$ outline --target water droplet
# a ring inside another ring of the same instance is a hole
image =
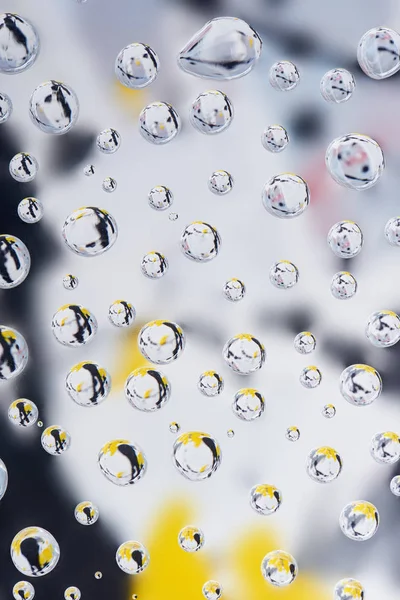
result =
[[[333,418],[336,414],[336,409],[334,405],[332,404],[327,404],[323,407],[322,411],[322,415],[326,418],[329,419]]]
[[[58,544],[54,537],[46,530],[36,526],[32,526],[23,529],[13,538],[11,545],[11,557],[15,567],[23,574],[33,577],[37,577],[45,575],[52,571],[57,565],[60,555],[60,549]],[[31,549],[28,554],[22,550],[27,548]]]
[[[229,127],[233,119],[234,114],[233,107],[228,97],[223,92],[216,90],[209,90],[199,95],[193,103],[189,115],[190,121],[194,128],[200,132],[206,134],[215,134],[220,133]]]
[[[300,437],[300,430],[295,426],[289,426],[286,431],[285,436],[289,441],[294,442],[298,441]]]
[[[206,223],[200,221],[196,221],[187,226],[184,230],[181,237],[181,249],[185,256],[197,262],[206,262],[211,260],[218,255],[221,243],[221,239],[217,230],[212,226]]]
[[[400,217],[396,217],[389,219],[385,226],[384,233],[387,240],[391,245],[396,246],[400,246]]]
[[[139,410],[146,412],[152,412],[161,409],[167,403],[170,398],[171,392],[171,386],[169,380],[162,372],[146,367],[142,367],[134,370],[128,377],[125,384],[125,396],[131,405]]]
[[[165,275],[169,267],[168,262],[165,256],[159,252],[153,251],[143,256],[141,263],[141,271],[147,278],[152,279],[157,279]]]
[[[43,432],[41,438],[41,443],[44,450],[50,454],[54,456],[59,455],[68,450],[71,444],[71,437],[69,433],[63,428],[57,425],[53,425],[46,428]]]
[[[95,505],[90,501],[83,501],[78,504],[75,508],[74,513],[75,518],[80,524],[85,526],[89,526],[93,524],[98,520],[99,516],[99,511],[96,505]]]
[[[171,141],[177,135],[180,130],[181,126],[179,115],[170,104],[163,102],[153,102],[145,107],[141,112],[139,118],[139,131],[144,139],[151,143],[158,145],[165,144]]]
[[[35,29],[29,21],[16,14],[8,13],[4,13],[0,15],[0,73],[19,73],[30,67],[36,60],[39,50],[39,38]]]
[[[205,583],[202,588],[202,592],[204,597],[208,600],[219,600],[222,595],[222,586],[217,581],[211,580]]]
[[[85,207],[77,210],[70,214],[64,223],[62,230],[62,234],[65,242],[70,249],[77,254],[83,256],[94,256],[99,255],[111,248],[117,239],[118,233],[117,225],[115,219],[105,210],[95,207]]]
[[[150,559],[147,549],[139,542],[135,541],[127,541],[120,545],[116,553],[116,560],[117,564],[122,571],[131,575],[140,573],[148,566]]]
[[[217,195],[224,195],[230,192],[233,188],[233,184],[234,182],[232,176],[226,171],[222,170],[218,170],[213,172],[208,181],[208,187],[210,191]]]
[[[233,429],[229,429],[228,431],[227,429],[227,435],[229,438],[233,438],[235,434],[234,430]]]
[[[379,373],[372,367],[362,364],[353,364],[342,371],[340,378],[340,391],[343,397],[351,404],[358,406],[363,406],[368,405],[375,401],[380,396],[382,389],[382,381]]]
[[[0,458],[0,500],[3,498],[6,492],[8,485],[8,472],[5,463]]]
[[[66,274],[63,278],[62,282],[65,289],[71,291],[77,288],[79,281],[77,277],[71,274]]]
[[[95,169],[94,165],[90,164],[88,164],[83,168],[84,175],[88,177],[93,175],[95,173]]]
[[[100,132],[100,133],[97,137],[96,142],[97,148],[103,153],[108,154],[112,154],[116,152],[119,148],[121,144],[121,138],[120,134],[116,130],[112,128],[108,128]]]
[[[330,289],[333,296],[338,299],[347,299],[352,298],[355,294],[357,290],[358,285],[356,280],[352,274],[348,272],[344,271],[340,271],[333,276],[330,286]]]
[[[375,185],[382,174],[385,166],[384,155],[378,143],[370,137],[364,135],[352,133],[335,139],[331,142],[326,151],[325,160],[328,171],[334,180],[339,184],[345,187],[355,190],[365,190],[370,188]]]
[[[366,501],[354,501],[346,505],[342,511],[339,518],[339,525],[344,534],[349,538],[356,541],[365,541],[371,538],[377,531],[379,524],[379,514],[376,508],[373,504]]]
[[[301,354],[308,354],[315,350],[316,344],[316,338],[311,332],[307,331],[303,331],[298,334],[297,335],[294,340],[294,346],[297,352]]]
[[[185,339],[183,331],[176,323],[160,320],[156,320],[146,324],[141,330],[138,337],[138,342],[139,348],[144,357],[156,364],[167,364],[175,360],[179,357],[185,346]]]
[[[72,304],[66,304],[59,308],[53,317],[51,324],[53,333],[58,342],[66,346],[76,347],[81,346],[89,342],[97,332],[98,326],[95,316],[87,309],[80,305]]]
[[[4,93],[0,93],[0,124],[6,122],[10,117],[12,113],[13,109],[12,101],[11,100],[8,95]]]
[[[103,577],[102,572],[98,571],[94,573],[96,574],[94,575],[96,579],[100,580]]]
[[[35,590],[31,583],[24,581],[20,581],[13,586],[13,596],[15,600],[33,600],[35,594]]]
[[[274,264],[271,268],[269,273],[269,277],[270,281],[275,287],[283,289],[288,289],[294,286],[298,282],[299,276],[299,272],[297,268],[294,264],[289,261],[285,260],[281,260]]]
[[[341,472],[342,468],[342,459],[336,450],[330,447],[320,447],[312,450],[309,454],[307,458],[306,470],[311,479],[318,482],[325,483],[331,482],[337,478]]]
[[[269,73],[269,82],[274,89],[285,92],[293,89],[300,83],[300,76],[296,66],[291,61],[278,61],[271,66]]]
[[[363,235],[359,226],[354,221],[340,221],[331,227],[327,237],[327,241],[331,249],[336,256],[347,259],[357,256],[361,251],[363,243]]]
[[[12,177],[17,181],[23,183],[32,181],[36,177],[39,167],[38,163],[35,157],[27,153],[22,152],[15,155],[11,160],[9,164],[9,171]]]
[[[172,211],[169,215],[169,219],[170,221],[174,221],[177,220],[179,215],[177,213],[173,212]]]
[[[394,464],[400,459],[400,439],[397,433],[390,431],[380,432],[374,435],[371,441],[370,450],[371,455],[376,462],[384,464]]]
[[[288,134],[285,128],[279,125],[269,125],[264,131],[261,137],[261,141],[264,148],[269,151],[273,153],[279,153],[283,151],[289,143],[289,139]]]
[[[104,445],[101,449],[98,456],[98,464],[103,475],[111,482],[119,486],[125,486],[134,484],[140,480],[144,475],[147,469],[147,460],[142,450],[135,444],[127,440],[112,440]]]
[[[110,305],[108,313],[108,318],[112,324],[118,327],[129,327],[134,321],[136,317],[136,311],[132,304],[124,300],[116,300]]]
[[[213,397],[219,395],[223,391],[224,387],[224,382],[221,376],[217,372],[213,371],[206,371],[201,374],[197,385],[200,392],[204,395],[208,397]]]
[[[293,556],[286,552],[281,550],[276,550],[268,553],[263,559],[261,565],[261,572],[266,581],[275,586],[283,587],[293,583],[298,573],[298,568],[297,563]]]
[[[23,370],[27,364],[29,355],[27,343],[22,335],[17,331],[7,326],[0,325],[0,380],[9,380],[19,375]]]
[[[334,600],[363,600],[365,592],[363,587],[359,581],[350,578],[346,578],[341,580],[337,582],[334,588]]]
[[[172,205],[173,201],[173,195],[170,189],[165,186],[156,186],[149,191],[148,197],[148,201],[150,206],[154,209],[158,211],[162,211],[168,209]],[[175,214],[174,212],[170,214]]]
[[[400,475],[397,475],[393,477],[390,483],[390,490],[395,496],[400,497]]]
[[[223,349],[223,357],[228,366],[235,372],[243,375],[247,375],[260,369],[264,364],[266,356],[265,349],[262,343],[256,338],[249,334],[238,334],[230,339],[225,345]]]
[[[70,87],[63,83],[52,80],[43,83],[36,88],[32,94],[29,104],[29,113],[32,121],[39,129],[45,133],[58,135],[67,133],[77,121],[79,113],[79,104],[78,99],[74,91]]]
[[[121,50],[117,57],[115,64],[115,73],[120,83],[129,88],[136,89],[144,88],[153,82],[157,76],[159,68],[159,60],[157,54],[148,45],[141,43],[132,43]]]
[[[235,302],[239,301],[243,299],[246,293],[246,288],[244,283],[238,279],[232,278],[226,282],[223,288],[223,293],[226,299],[230,301]]]
[[[311,389],[316,387],[321,384],[322,375],[319,369],[315,366],[306,366],[302,371],[300,375],[300,383],[305,387]]]
[[[39,222],[43,216],[43,206],[41,202],[37,199],[32,197],[27,197],[22,200],[18,205],[17,209],[18,215],[22,221],[30,224]]]
[[[228,80],[244,76],[252,70],[261,54],[262,42],[257,32],[243,20],[230,17],[220,17],[207,22],[200,30],[195,33],[180,52],[178,58],[178,63],[182,70],[198,77],[222,80]]]
[[[65,386],[68,393],[74,402],[81,406],[90,407],[96,406],[104,401],[110,392],[111,386],[111,379],[107,371],[98,364],[90,361],[83,361],[73,366],[70,370],[66,377]]]
[[[169,428],[170,432],[175,434],[179,432],[180,428],[180,425],[176,422],[172,422],[169,424]]]
[[[6,234],[0,235],[0,289],[8,289],[13,288],[19,285],[25,280],[29,273],[31,263],[30,254],[26,246],[18,237]]]
[[[205,541],[203,532],[198,528],[194,526],[187,526],[182,528],[178,536],[178,541],[179,545],[184,551],[192,553],[192,552],[196,552],[201,549],[204,545]]]
[[[378,311],[369,316],[366,328],[366,336],[373,345],[380,348],[389,347],[395,345],[400,339],[400,319],[398,315],[392,311],[382,310],[384,311]]]
[[[322,96],[327,102],[339,104],[348,101],[351,97],[355,88],[355,81],[353,75],[345,69],[337,68],[329,71],[324,74],[320,82],[320,91]]]
[[[277,511],[281,505],[282,501],[282,495],[279,489],[272,485],[264,484],[260,484],[253,487],[250,491],[250,505],[256,512],[262,515],[270,515]]]
[[[235,415],[240,419],[244,421],[252,421],[262,416],[265,408],[265,400],[262,394],[254,388],[244,388],[237,391],[234,397],[232,405],[232,409]]]
[[[391,29],[383,27],[376,27],[366,32],[359,41],[357,52],[357,57],[359,65],[366,75],[374,79],[380,80],[394,75],[400,68],[400,60],[399,56],[400,48],[400,35],[395,31]]]
[[[41,428],[43,427],[43,423],[40,419],[37,423],[37,425],[40,429]]]
[[[180,435],[175,441],[173,447],[173,461],[178,471],[186,478],[192,481],[200,481],[209,478],[217,470],[221,463],[222,456],[218,442],[208,434],[202,432],[192,431]]]
[[[37,420],[38,416],[38,409],[36,405],[31,401],[27,399],[23,398],[19,398],[11,403],[8,410],[8,418],[10,422],[17,426],[24,427],[29,427],[35,424]]]
[[[64,595],[65,600],[80,600],[81,596],[81,593],[79,589],[75,586],[70,586],[65,590]]]
[[[102,184],[102,188],[105,192],[110,193],[114,192],[116,190],[117,186],[117,182],[114,178],[110,177],[106,177],[105,179],[104,177]]]
[[[307,184],[302,178],[296,175],[288,173],[283,173],[272,178],[265,184],[262,193],[262,201],[265,209],[271,214],[280,218],[292,218],[301,215],[309,205],[310,201],[310,196]]]

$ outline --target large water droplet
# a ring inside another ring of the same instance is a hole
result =
[[[244,76],[252,70],[261,54],[262,42],[257,32],[244,21],[236,18],[228,17],[220,17],[207,22],[188,42],[180,52],[178,58],[178,63],[182,70],[198,77],[222,80],[238,78]]]

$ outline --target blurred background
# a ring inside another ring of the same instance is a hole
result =
[[[363,582],[368,600],[397,600],[400,580],[399,567],[400,499],[391,494],[388,484],[399,468],[378,464],[369,455],[369,442],[377,431],[400,430],[398,347],[377,350],[364,337],[366,320],[373,311],[385,309],[399,312],[400,250],[388,245],[382,232],[388,219],[398,215],[400,168],[399,75],[379,82],[366,77],[357,66],[356,53],[359,38],[370,28],[382,25],[400,30],[400,11],[397,1],[339,0],[331,4],[294,0],[148,0],[144,4],[127,0],[34,0],[9,0],[2,10],[18,13],[36,25],[42,48],[33,68],[14,76],[0,75],[0,91],[9,95],[15,107],[11,119],[0,127],[1,231],[22,238],[32,255],[31,273],[20,287],[0,291],[0,322],[16,328],[26,337],[30,351],[29,365],[18,379],[0,385],[0,455],[9,470],[9,487],[0,505],[0,599],[10,598],[13,584],[22,578],[8,556],[12,537],[25,526],[36,525],[49,530],[59,542],[62,560],[52,573],[33,582],[38,600],[63,598],[65,588],[76,584],[85,598],[200,600],[202,583],[211,578],[222,583],[225,599],[329,600],[336,581],[350,576]],[[255,69],[246,77],[230,82],[211,82],[190,76],[179,69],[175,58],[186,42],[207,20],[219,16],[239,16],[256,29],[263,41],[263,53]],[[187,347],[177,362],[162,368],[172,383],[172,400],[154,415],[132,410],[122,392],[128,373],[146,363],[136,346],[139,327],[155,318],[176,321],[186,333]],[[384,175],[374,188],[360,193],[338,186],[325,169],[325,149],[334,138],[354,131],[370,136],[382,146],[387,164]],[[60,231],[67,215],[83,205],[107,209],[117,220],[120,236],[111,251],[91,260],[72,254],[64,244]],[[65,82],[75,90],[81,104],[78,124],[65,136],[48,136],[33,126],[28,115],[28,100],[35,87],[50,78]],[[198,483],[186,481],[173,467],[171,421],[179,422],[182,431],[207,431],[219,441],[223,456],[221,468],[211,479]],[[120,437],[141,445],[148,459],[148,472],[137,485],[120,488],[106,480],[97,466],[97,454],[105,442]],[[289,171],[304,177],[311,190],[311,206],[300,218],[287,221],[274,218],[261,205],[262,186],[274,175]],[[70,367],[81,360],[96,360],[112,374],[112,392],[104,404],[88,411],[72,402],[63,384]],[[161,67],[155,83],[140,91],[121,87],[114,74],[115,57],[125,45],[138,41],[149,44],[159,55]],[[57,343],[49,327],[55,310],[67,302],[78,302],[95,313],[100,329],[92,344],[72,350]],[[37,404],[44,427],[59,423],[71,433],[72,447],[60,457],[49,456],[41,447],[39,427],[21,431],[7,421],[8,404],[23,396]],[[189,107],[198,94],[213,87],[226,92],[236,110],[232,126],[219,136],[202,136],[189,124]],[[384,392],[374,404],[361,410],[345,402],[338,389],[341,370],[352,363],[372,364],[382,375]],[[155,100],[170,102],[181,116],[182,130],[173,142],[161,147],[147,143],[138,132],[138,115],[143,107]],[[231,373],[221,357],[226,340],[242,331],[252,334],[264,343],[268,360],[262,370],[244,379]],[[178,244],[185,225],[199,219],[215,226],[223,239],[219,257],[207,265],[185,259]],[[376,536],[361,545],[347,539],[337,523],[344,504],[361,499],[375,503],[382,520]],[[300,576],[290,588],[276,590],[262,579],[259,563],[268,551],[281,548],[296,556]],[[334,257],[325,240],[330,227],[343,218],[356,221],[365,235],[362,254],[347,262]],[[309,450],[325,445],[337,448],[344,461],[343,473],[326,487],[311,480],[304,469]],[[325,72],[338,66],[350,70],[357,81],[352,100],[342,105],[327,105],[319,91],[319,81]],[[132,538],[149,548],[150,567],[138,577],[126,576],[115,563],[116,547]],[[265,395],[266,409],[262,418],[250,423],[239,421],[230,408],[234,393],[242,386],[255,387]],[[264,518],[249,507],[248,492],[256,483],[270,483],[282,490],[283,504],[277,513]],[[292,60],[302,77],[299,86],[288,94],[277,93],[268,82],[268,70],[276,60]],[[32,184],[18,184],[8,173],[9,160],[19,151],[33,153],[41,169]],[[289,290],[274,289],[268,278],[269,267],[279,259],[291,260],[300,270],[299,284]],[[109,304],[120,297],[134,304],[138,318],[128,331],[113,328],[107,317]],[[346,303],[336,300],[328,289],[334,272],[350,269],[359,284],[357,295]],[[269,154],[260,143],[263,128],[277,122],[287,129],[291,143],[281,155]],[[175,221],[149,207],[146,194],[156,185],[167,185],[174,194]],[[161,280],[147,280],[140,271],[141,258],[152,249],[163,253],[169,261],[169,271]],[[185,554],[176,543],[179,530],[190,523],[199,526],[205,534],[205,547],[196,555]],[[213,368],[225,378],[224,394],[213,399],[202,396],[196,387],[200,373]],[[17,215],[18,202],[27,195],[41,199],[46,213],[39,224],[24,224]],[[236,184],[229,196],[217,197],[208,190],[207,179],[216,168],[230,171]],[[121,134],[122,146],[114,156],[99,153],[95,141],[99,131],[113,126]],[[81,527],[74,518],[74,506],[85,499],[98,505],[101,519],[91,527]],[[305,329],[315,333],[318,348],[311,357],[299,355],[292,346],[295,335]],[[239,304],[227,302],[222,293],[224,282],[234,276],[246,283],[247,295]],[[311,363],[322,371],[322,385],[310,391],[299,384],[300,371]],[[63,289],[62,278],[67,272],[78,276],[80,284],[74,292]],[[111,194],[104,193],[101,182],[107,175],[115,178],[119,187]],[[302,435],[294,445],[284,437],[288,426],[298,426]],[[320,412],[326,403],[334,403],[338,414],[326,420]],[[83,167],[90,162],[96,169],[93,177],[85,177]]]

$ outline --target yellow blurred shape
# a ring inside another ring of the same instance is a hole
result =
[[[279,541],[275,533],[266,525],[251,529],[247,528],[245,534],[231,544],[231,555],[229,565],[229,572],[235,574],[235,582],[234,589],[229,595],[229,600],[308,600],[312,599],[329,600],[332,598],[309,573],[302,573],[299,569],[299,574],[293,583],[286,587],[276,587],[266,582],[261,573],[261,561],[267,553],[274,550],[287,550]]]
[[[183,527],[193,523],[193,514],[188,505],[180,500],[172,500],[164,505],[163,511],[152,521],[152,530],[146,543],[150,556],[150,565],[144,572],[133,579],[132,584],[132,589],[142,600],[204,600],[201,589],[204,583],[213,576],[213,566],[209,556],[202,549],[197,553],[187,553],[178,545],[178,534]]]
[[[148,367],[152,365],[144,358],[139,349],[137,341],[138,336],[141,326],[134,327],[128,329],[130,331],[121,332],[121,340],[116,350],[116,360],[114,367],[111,371],[112,386],[112,390],[117,392],[123,389],[126,380],[129,374],[134,370],[140,367]]]
[[[128,88],[121,84],[120,82],[116,81],[115,86],[115,92],[116,98],[120,105],[125,110],[135,118],[137,118],[142,109],[148,104],[148,100],[147,91],[139,89],[140,90],[132,89]]]

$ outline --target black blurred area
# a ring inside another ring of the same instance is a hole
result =
[[[33,326],[35,322],[35,292],[40,274],[58,257],[53,234],[43,223],[27,224],[20,220],[17,214],[17,205],[23,197],[41,195],[34,183],[24,184],[14,181],[9,174],[9,161],[21,148],[15,131],[6,124],[0,127],[0,188],[2,193],[1,232],[14,235],[23,240],[31,253],[31,270],[28,278],[18,287],[0,292],[0,322],[16,328],[27,339],[30,355],[28,366],[16,382],[15,397],[1,393],[2,409],[0,413],[0,457],[7,466],[9,478],[8,489],[0,504],[0,599],[11,598],[13,585],[18,581],[28,579],[34,586],[38,600],[50,600],[63,597],[64,591],[70,584],[79,587],[85,599],[101,598],[108,599],[128,597],[128,579],[116,565],[115,554],[117,546],[110,531],[100,521],[89,527],[82,526],[74,518],[74,507],[85,498],[76,498],[57,470],[57,461],[64,458],[47,455],[41,446],[40,437],[43,430],[35,426],[34,435],[24,439],[23,445],[7,423],[7,410],[10,403],[18,397],[30,398],[39,407],[39,418],[46,422],[46,399],[42,392],[47,366],[43,360],[41,342]],[[38,526],[49,530],[59,543],[61,554],[60,562],[54,571],[44,577],[30,578],[17,571],[10,558],[10,545],[13,537],[26,526]],[[80,134],[54,140],[55,156],[60,158],[60,168],[69,168],[84,157],[88,149],[88,136]],[[97,570],[104,574],[99,581],[93,576]]]

